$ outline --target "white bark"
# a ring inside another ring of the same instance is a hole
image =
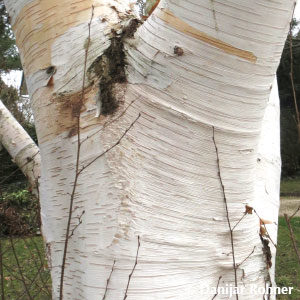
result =
[[[0,100],[0,142],[9,153],[13,160],[18,166],[27,178],[32,188],[34,193],[36,194],[37,183],[40,173],[40,158],[39,149],[31,138],[23,128],[12,115]]]
[[[219,152],[221,176],[224,184],[231,225],[236,224],[244,214],[246,204],[254,206],[262,215],[276,221],[278,200],[269,201],[259,183],[266,169],[270,170],[270,177],[262,179],[268,183],[268,194],[278,198],[278,158],[272,163],[264,163],[271,152],[257,152],[261,135],[264,112],[268,102],[270,90],[291,17],[293,1],[249,1],[233,0],[224,2],[171,0],[161,2],[158,9],[126,44],[128,84],[119,85],[119,96],[122,102],[115,116],[95,118],[97,85],[91,85],[87,90],[81,118],[81,139],[89,138],[82,144],[80,166],[84,166],[115,143],[140,113],[142,115],[118,145],[81,173],[77,186],[72,223],[72,229],[78,224],[78,218],[83,212],[82,221],[69,241],[63,299],[98,299],[102,297],[114,261],[115,265],[109,285],[106,299],[123,299],[129,275],[133,268],[136,257],[138,235],[141,240],[138,262],[129,286],[128,299],[212,299],[212,295],[204,295],[201,287],[216,287],[220,275],[220,287],[234,283],[231,243],[217,164],[217,158],[212,136],[214,126],[216,143]],[[20,0],[7,2],[25,69],[29,91],[31,95],[42,158],[41,201],[43,230],[49,255],[53,284],[53,298],[58,299],[59,280],[70,196],[75,175],[75,166],[77,137],[72,130],[76,124],[72,114],[72,106],[79,97],[83,70],[84,46],[87,35],[91,4],[95,4],[95,16],[92,22],[91,43],[87,67],[110,46],[110,28],[116,28],[125,23],[126,6],[120,1],[83,1],[73,6],[71,0],[57,2]],[[245,217],[234,231],[235,262],[240,263],[255,249],[253,253],[237,271],[238,286],[247,289],[252,285],[263,288],[268,278],[268,272],[259,235],[259,219],[254,213]],[[137,99],[122,117],[93,136],[106,122],[121,114],[133,99]],[[244,292],[238,299],[264,298]],[[45,69],[54,65],[57,73],[48,75]],[[265,216],[263,211],[269,207],[273,209],[272,216]],[[263,167],[258,167],[257,157],[262,157]],[[217,299],[227,299],[229,295],[219,295]],[[278,144],[278,135],[273,142]],[[50,18],[53,11],[58,13]]]

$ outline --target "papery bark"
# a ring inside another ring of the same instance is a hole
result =
[[[139,236],[140,244],[138,261],[128,289],[128,299],[211,299],[213,295],[204,294],[204,287],[215,287],[221,275],[220,287],[234,283],[230,236],[218,171],[222,176],[232,226],[241,219],[247,204],[254,207],[262,216],[276,222],[278,209],[279,158],[277,151],[274,163],[264,164],[262,172],[268,169],[276,181],[267,181],[267,190],[261,188],[260,158],[259,143],[267,134],[261,135],[265,110],[268,104],[271,87],[289,26],[294,1],[246,1],[234,0],[224,1],[162,1],[145,23],[139,27],[133,38],[123,39],[126,62],[127,83],[117,83],[114,92],[120,105],[114,115],[102,115],[96,118],[99,77],[88,81],[81,113],[81,147],[80,166],[83,167],[117,141],[140,113],[141,116],[118,145],[82,172],[78,181],[71,228],[77,228],[69,242],[65,278],[64,299],[98,299],[107,291],[106,299],[123,299],[129,276],[134,266]],[[70,196],[74,179],[77,144],[76,120],[73,109],[80,98],[84,56],[91,6],[95,6],[87,68],[101,56],[110,45],[112,36],[128,24],[129,8],[121,1],[73,1],[20,0],[7,2],[23,63],[33,106],[42,159],[41,200],[43,232],[47,245],[53,285],[53,300],[58,298],[59,280]],[[259,218],[255,214],[246,216],[234,230],[234,244],[237,264],[241,262],[255,249],[253,253],[237,271],[239,287],[264,287],[274,276],[267,268],[259,232]],[[216,152],[212,138],[214,126],[220,161],[220,170],[218,170]],[[238,298],[253,300],[253,295],[246,292]],[[108,287],[105,286],[115,260],[115,265]],[[84,212],[82,223],[78,226],[78,217]],[[276,200],[265,197],[266,190]],[[274,145],[279,145],[278,134],[274,139]],[[219,295],[218,299],[227,299],[229,295]],[[108,127],[104,125],[116,118]],[[117,119],[127,107],[125,114]],[[272,214],[267,211],[272,206]]]

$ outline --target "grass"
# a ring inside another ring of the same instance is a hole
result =
[[[15,300],[16,299],[23,299],[21,300],[33,299],[46,300],[51,299],[51,284],[49,270],[48,272],[45,256],[45,252],[43,246],[43,241],[41,237],[26,237],[24,238],[1,239],[2,257],[4,277],[4,291],[5,299]],[[23,277],[28,291],[27,293],[22,278]],[[0,286],[0,292],[2,290]]]
[[[300,196],[300,177],[297,177],[293,178],[283,178],[281,181],[281,185],[280,192],[282,196]]]
[[[277,300],[300,300],[300,267],[295,254],[290,238],[288,229],[284,218],[280,216],[279,220],[278,237],[278,241],[276,261],[276,282],[278,286],[283,287],[294,287],[293,291],[291,295],[278,295]],[[298,242],[298,247],[300,250],[300,217],[296,217],[291,220],[292,226],[294,230],[295,235]]]
[[[43,246],[43,241],[41,237],[35,237],[31,238],[14,238],[13,241],[15,252],[22,270],[30,295],[32,299],[45,300],[51,299],[50,294],[51,287],[50,276],[46,264]],[[278,295],[277,300],[300,300],[300,267],[297,261],[291,242],[288,229],[284,217],[279,217],[278,240],[278,244],[276,262],[276,282],[279,287],[294,287],[293,291],[291,295]],[[15,300],[20,299],[24,300],[31,299],[24,292],[24,285],[20,279],[21,275],[17,267],[17,263],[12,248],[11,243],[9,239],[2,239],[1,242],[3,255],[4,273],[4,281],[5,299]],[[298,246],[300,249],[300,217],[294,217],[291,222],[298,242]],[[41,273],[37,272],[41,267]],[[30,283],[35,280],[33,284]],[[41,255],[42,259],[38,256]]]

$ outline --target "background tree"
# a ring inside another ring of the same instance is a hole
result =
[[[300,96],[300,34],[297,28],[298,22],[294,19],[292,23],[291,29],[286,40],[281,59],[277,72],[281,113],[281,144],[282,170],[283,176],[292,176],[299,175],[300,167],[300,150],[299,133],[297,129],[298,126],[293,91],[290,74],[291,70],[291,52],[293,59],[293,75],[294,85],[297,101],[298,110],[300,110],[300,106],[299,102]],[[290,48],[292,45],[292,52]]]

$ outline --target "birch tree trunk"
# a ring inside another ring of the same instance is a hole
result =
[[[0,144],[3,145],[19,168],[27,178],[30,185],[34,194],[37,196],[37,188],[38,180],[40,173],[40,162],[41,160],[39,150],[36,144],[3,104],[0,99]]]
[[[274,258],[276,238],[280,163],[278,151],[279,135],[273,134],[275,149],[271,144],[261,148],[257,145],[271,135],[268,130],[262,131],[263,126],[269,126],[267,121],[262,122],[270,94],[271,86],[288,30],[294,4],[292,0],[266,1],[204,1],[162,0],[152,15],[134,32],[137,24],[124,1],[25,0],[7,1],[6,6],[10,14],[23,64],[34,113],[42,160],[40,193],[43,233],[46,243],[53,284],[53,299],[102,299],[103,295],[112,300],[125,299],[196,299],[211,300],[215,294],[206,294],[206,288],[227,287],[245,288],[236,299],[263,299],[265,293],[254,295],[250,288],[263,288],[275,280],[268,251],[270,246]],[[269,236],[261,231],[259,219],[267,219]],[[66,259],[62,286],[61,276],[64,248]],[[85,66],[87,70],[83,99],[81,93]],[[216,299],[228,299],[228,294],[219,294]],[[71,210],[71,224],[67,233],[69,210]],[[92,4],[94,12],[89,33]],[[268,115],[267,120],[279,122]],[[88,57],[85,65],[85,54],[88,49]],[[256,213],[250,214],[252,206]],[[247,204],[249,213],[244,213]]]

